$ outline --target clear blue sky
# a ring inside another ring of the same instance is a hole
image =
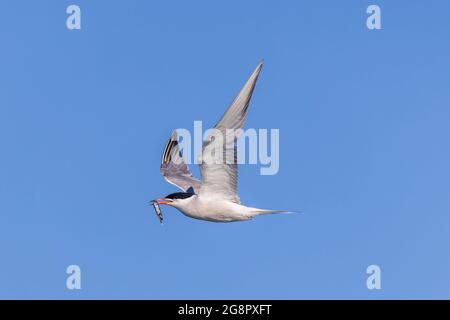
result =
[[[1,2],[0,21],[0,298],[325,298],[450,298],[450,151],[449,147],[450,127],[450,30],[448,1],[296,1],[279,3],[271,1],[9,1]],[[256,88],[247,123],[248,128],[280,128],[280,172],[274,176],[261,176],[257,165],[240,167],[240,195],[243,203],[257,207],[302,210],[305,214],[264,216],[248,223],[216,224],[188,219],[173,208],[163,208],[166,220],[162,227],[146,201],[177,191],[159,175],[159,160],[164,144],[174,127],[192,128],[194,120],[203,120],[206,126],[213,126],[260,59],[265,58],[265,66]],[[69,32],[66,27],[66,6],[75,3],[82,8],[82,30]],[[382,31],[369,31],[366,27],[366,7],[374,2],[382,9]],[[82,291],[66,290],[67,265],[78,264],[82,271]],[[382,289],[371,291],[366,288],[366,268],[375,263],[382,269]]]

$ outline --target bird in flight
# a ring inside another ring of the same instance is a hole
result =
[[[288,213],[288,211],[276,210],[267,210],[244,206],[240,202],[237,192],[238,171],[236,157],[237,146],[236,141],[242,133],[242,129],[246,118],[251,97],[263,65],[262,61],[256,68],[228,109],[215,126],[214,131],[223,135],[223,139],[216,139],[210,135],[203,143],[199,164],[201,177],[201,181],[194,178],[183,158],[179,148],[176,130],[173,132],[166,145],[163,152],[160,170],[164,178],[170,183],[183,190],[151,201],[162,224],[162,216],[159,205],[168,205],[174,207],[187,216],[196,219],[214,222],[229,222],[249,220],[259,215],[278,213]],[[223,149],[223,154],[214,151]],[[231,154],[233,161],[228,161]]]

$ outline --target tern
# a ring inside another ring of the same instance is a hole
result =
[[[172,133],[164,149],[161,162],[160,172],[167,181],[182,190],[152,201],[159,209],[159,205],[168,205],[177,209],[187,216],[191,218],[213,222],[224,222],[247,221],[259,215],[278,213],[286,213],[290,211],[276,210],[268,210],[250,207],[242,205],[237,194],[238,169],[236,162],[236,141],[242,133],[242,129],[247,115],[249,105],[255,86],[263,65],[262,61],[256,68],[228,109],[219,120],[214,129],[223,135],[224,139],[215,139],[210,136],[203,143],[199,164],[201,177],[201,181],[195,178],[189,170],[180,150],[176,130]],[[231,154],[235,161],[226,161],[223,157]],[[223,155],[213,151],[215,150],[223,150]]]

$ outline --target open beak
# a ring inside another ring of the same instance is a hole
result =
[[[159,205],[164,204],[168,204],[173,200],[166,198],[162,197],[164,198],[159,198],[155,200],[150,201],[152,202],[156,202]]]

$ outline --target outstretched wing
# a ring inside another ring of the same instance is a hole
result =
[[[163,152],[161,163],[160,172],[168,182],[176,186],[186,192],[191,188],[193,192],[197,193],[200,187],[200,181],[193,177],[192,173],[189,170],[186,163],[185,163],[178,145],[177,135],[176,131],[174,131],[168,141]]]
[[[200,164],[201,179],[202,181],[199,194],[203,196],[214,197],[240,203],[237,193],[237,183],[238,179],[237,164],[236,140],[242,134],[242,130],[246,117],[251,97],[257,80],[262,68],[262,62],[256,68],[228,109],[223,115],[216,125],[215,130],[205,141],[203,145]]]

